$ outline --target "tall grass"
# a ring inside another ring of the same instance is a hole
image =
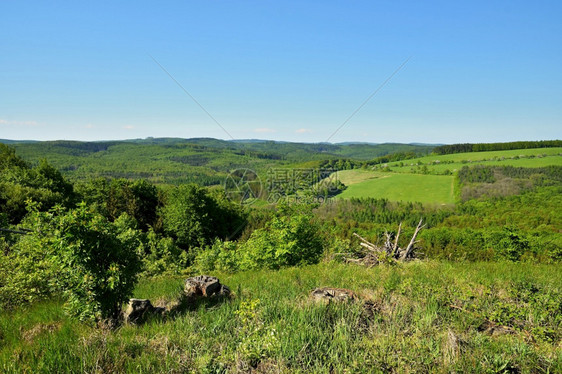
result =
[[[215,274],[234,291],[234,298],[224,302],[201,302],[184,313],[165,321],[156,319],[141,326],[126,326],[112,331],[84,325],[68,320],[57,301],[47,302],[0,316],[0,372],[249,372],[438,372],[562,372],[561,338],[562,334],[562,282],[559,265],[540,265],[505,263],[473,263],[417,262],[403,265],[370,268],[331,263],[276,271],[256,271],[232,274]],[[143,279],[134,296],[155,299],[173,299],[183,284],[181,277]],[[349,288],[359,296],[359,301],[342,304],[313,302],[309,297],[310,290],[322,286]],[[489,326],[505,326],[495,330]]]

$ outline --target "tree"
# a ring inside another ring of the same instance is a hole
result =
[[[174,238],[179,246],[186,250],[192,247],[198,247],[213,243],[214,238],[231,238],[240,234],[245,226],[245,218],[241,210],[223,196],[217,193],[212,194],[206,189],[193,184],[178,187],[170,191],[166,203],[162,209],[163,226],[166,233]]]
[[[131,181],[124,179],[113,179],[109,180],[102,178],[98,178],[92,180],[87,183],[79,185],[79,191],[81,198],[97,210],[101,214],[113,222],[124,213],[126,213],[137,221],[139,227],[144,231],[148,231],[150,227],[156,227],[158,219],[157,212],[161,202],[158,189],[152,184],[144,180]]]
[[[17,224],[22,220],[26,213],[26,201],[30,200],[41,204],[37,208],[46,211],[58,203],[69,207],[74,203],[73,185],[65,180],[60,172],[48,164],[46,160],[42,160],[38,166],[33,168],[16,155],[13,149],[0,143],[0,210],[8,215],[10,223]]]

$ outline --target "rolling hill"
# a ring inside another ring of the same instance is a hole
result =
[[[261,173],[272,167],[297,167],[307,162],[331,159],[348,158],[367,160],[395,152],[413,152],[421,154],[428,154],[434,146],[428,145],[390,144],[321,144],[293,143],[251,140],[247,141],[229,141],[207,138],[181,139],[174,138],[149,138],[121,141],[86,142],[68,141],[53,141],[29,143],[12,143],[21,157],[33,164],[44,158],[63,173],[67,177],[73,180],[86,179],[90,177],[121,177],[135,179],[144,178],[156,183],[175,184],[193,182],[203,185],[221,184],[228,172],[240,168],[249,168]]]

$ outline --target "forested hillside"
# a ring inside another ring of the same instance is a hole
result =
[[[385,155],[398,152],[409,152],[415,155],[428,154],[434,147],[429,145],[390,144],[313,144],[264,141],[226,141],[208,138],[190,139],[166,138],[149,138],[138,140],[99,142],[54,141],[50,142],[22,143],[13,144],[19,156],[35,165],[43,158],[69,178],[73,180],[101,177],[144,179],[157,183],[177,184],[182,183],[196,183],[202,185],[212,185],[222,183],[229,172],[239,168],[249,168],[261,172],[271,167],[294,166],[312,161],[319,161],[343,158],[352,158],[358,160],[369,160]]]

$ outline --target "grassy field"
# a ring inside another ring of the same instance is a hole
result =
[[[407,173],[414,171],[418,171],[425,165],[429,172],[443,173],[447,170],[453,172],[465,166],[479,165],[498,166],[535,167],[541,167],[553,165],[562,166],[562,148],[539,148],[537,149],[529,149],[501,151],[462,153],[447,155],[434,155],[398,162],[393,162],[388,164],[392,171],[396,172]]]
[[[559,265],[539,265],[504,263],[487,263],[457,264],[433,262],[419,262],[390,267],[384,266],[369,269],[357,266],[328,263],[301,268],[291,268],[275,272],[263,271],[216,275],[236,293],[233,299],[219,303],[202,303],[170,320],[153,320],[142,326],[127,326],[114,330],[93,328],[66,318],[59,303],[54,301],[37,304],[28,309],[0,314],[0,371],[7,373],[100,372],[168,373],[273,372],[289,373],[373,372],[562,372],[562,353],[560,340],[562,336],[561,301],[562,280],[559,276]],[[148,297],[153,300],[174,298],[181,286],[181,278],[143,279],[134,294],[138,297]],[[309,299],[310,290],[322,286],[349,288],[358,295],[358,300],[343,305],[316,303]]]
[[[512,166],[533,168],[554,165],[562,165],[562,148],[542,148],[536,149],[465,153],[436,156],[430,156],[386,164],[391,169],[384,172],[360,169],[338,171],[338,179],[348,187],[342,194],[338,195],[339,198],[367,197],[384,198],[394,201],[412,201],[430,204],[454,204],[454,183],[452,174],[464,166],[484,165],[497,166]]]
[[[454,204],[454,198],[453,184],[454,180],[453,176],[411,174],[387,173],[381,173],[358,170],[352,170],[338,172],[338,177],[348,188],[337,197],[342,198],[352,198],[367,197],[384,198],[394,201],[408,201],[435,204]]]

